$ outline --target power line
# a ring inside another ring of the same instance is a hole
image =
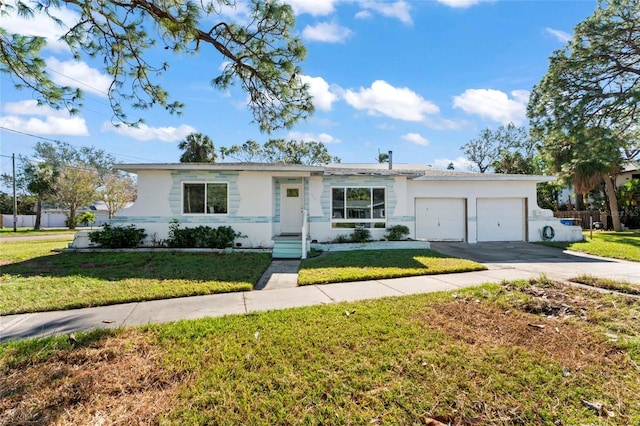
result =
[[[67,143],[70,145],[78,147],[84,147],[81,145],[71,143],[57,139],[53,139],[24,132],[0,126],[0,130],[4,130],[10,132],[50,142],[57,143]],[[146,158],[139,157],[107,151],[104,151],[116,157],[127,158],[134,160],[141,160],[147,162],[153,162],[153,160]],[[26,158],[32,158],[31,156]]]

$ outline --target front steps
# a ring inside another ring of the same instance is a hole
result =
[[[274,242],[272,254],[272,258],[277,259],[302,259],[302,241],[301,236],[293,236],[291,237],[275,237]]]

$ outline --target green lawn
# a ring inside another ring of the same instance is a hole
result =
[[[433,419],[454,425],[569,425],[588,424],[631,425],[640,423],[640,382],[637,377],[640,360],[640,304],[628,298],[587,291],[558,283],[525,281],[438,293],[187,321],[132,329],[76,334],[77,344],[65,337],[30,340],[0,345],[0,424],[24,424],[36,420],[42,424],[196,424],[237,425],[330,424],[334,425],[427,424]]]
[[[66,247],[66,240],[56,242],[41,240],[42,241],[1,242],[3,264],[0,279],[0,315],[6,314],[76,308],[148,300],[226,292],[251,290],[271,261],[268,253],[211,254],[193,253],[151,252],[119,253],[108,252],[92,253],[69,253],[51,254],[51,248]]]
[[[301,285],[368,280],[423,275],[484,270],[487,268],[478,263],[462,259],[448,257],[432,250],[359,250],[328,253],[321,256],[307,259],[302,262],[299,274],[298,283]]]
[[[560,242],[549,242],[541,243],[549,246],[586,253],[593,255],[618,259],[640,262],[640,232],[636,231],[620,232],[607,232],[600,231],[592,233],[593,238],[591,240],[589,231],[584,233],[586,240],[581,242],[566,243]]]
[[[33,228],[17,228],[17,232],[14,232],[12,227],[5,227],[0,230],[0,238],[6,237],[17,236],[44,236],[66,234],[74,234],[78,230],[62,229],[51,229],[33,230]]]
[[[0,266],[9,263],[19,262],[54,254],[51,250],[67,248],[69,242],[74,240],[71,238],[65,238],[60,238],[22,241],[13,241],[10,239],[0,241]]]

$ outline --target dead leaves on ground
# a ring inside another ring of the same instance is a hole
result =
[[[182,378],[169,372],[161,366],[162,352],[138,332],[126,332],[97,342],[88,347],[80,347],[65,351],[56,352],[45,361],[24,367],[11,369],[0,377],[0,425],[31,425],[35,424],[80,425],[157,424],[159,415],[169,411]]]

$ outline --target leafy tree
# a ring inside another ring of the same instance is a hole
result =
[[[195,163],[199,162],[206,163],[215,163],[217,156],[213,142],[209,137],[200,133],[192,133],[179,143],[178,148],[184,151],[180,158],[180,162],[187,163]]]
[[[497,141],[494,137],[492,132],[488,127],[487,129],[482,130],[478,138],[471,140],[461,147],[461,149],[468,160],[473,163],[480,173],[485,173],[491,166],[497,157],[499,150],[498,151]]]
[[[635,225],[637,226],[638,219],[637,218],[640,213],[640,179],[635,178],[628,181],[623,185],[618,188],[618,196],[619,204],[627,219],[627,223],[631,221],[631,217],[635,217]],[[630,222],[626,225],[630,227]]]
[[[319,165],[334,162],[340,162],[339,158],[329,154],[328,150],[324,144],[320,142],[312,141],[307,142],[291,140],[287,141],[283,139],[271,139],[261,146],[257,142],[250,140],[241,146],[235,145],[228,148],[221,148],[221,153],[224,149],[225,154],[239,161],[254,161],[270,163],[299,164]]]
[[[47,200],[51,199],[55,194],[55,185],[58,173],[50,164],[42,163],[35,165],[28,162],[24,168],[24,177],[28,191],[36,197],[36,205],[35,209],[36,215],[34,226],[35,231],[41,229],[42,203]]]
[[[215,87],[225,89],[237,83],[248,93],[248,106],[261,130],[269,132],[281,128],[289,128],[312,113],[313,107],[308,88],[297,77],[301,71],[299,64],[306,56],[306,49],[293,31],[295,23],[291,7],[278,1],[264,0],[249,0],[246,5],[247,18],[234,21],[225,19],[224,10],[236,6],[236,0],[220,0],[209,2],[196,2],[188,0],[157,1],[147,0],[102,1],[84,0],[42,0],[2,5],[3,20],[12,15],[27,17],[39,15],[61,24],[55,16],[58,9],[75,12],[78,17],[75,25],[68,28],[60,40],[68,45],[76,60],[99,57],[104,64],[104,71],[113,78],[107,93],[115,119],[132,124],[125,112],[125,106],[146,110],[157,104],[172,113],[181,113],[184,104],[170,98],[169,94],[158,82],[169,63],[151,63],[150,54],[159,47],[174,53],[198,54],[207,47],[214,50],[224,62],[221,72],[211,80]],[[9,33],[0,27],[0,70],[14,78],[15,86],[34,92],[39,101],[55,108],[66,108],[75,113],[81,106],[82,90],[55,83],[47,72],[43,52],[47,42],[41,37]],[[219,67],[215,62],[210,68],[216,71]]]
[[[221,157],[230,157],[241,162],[259,162],[264,161],[262,147],[259,143],[253,140],[247,140],[243,145],[234,145],[228,148],[224,147],[220,148]]]
[[[450,162],[447,167],[447,170],[455,170],[454,163],[452,162]]]
[[[76,215],[78,208],[92,203],[96,197],[97,191],[100,184],[99,175],[97,171],[82,165],[74,166],[67,165],[62,168],[55,185],[56,199],[66,210],[67,222],[69,229],[75,229],[77,219]]]
[[[613,178],[623,163],[636,157],[640,152],[640,141],[638,125],[640,118],[638,103],[640,93],[640,9],[636,0],[601,0],[594,14],[576,26],[572,40],[562,49],[555,52],[551,57],[547,73],[535,87],[531,95],[528,110],[532,130],[538,139],[543,140],[543,147],[552,161],[554,168],[573,181],[577,191],[584,193],[603,180],[615,231],[620,231],[621,227]]]
[[[388,163],[389,161],[389,154],[387,153],[381,152],[378,148],[378,152],[377,161],[379,164]]]
[[[526,129],[510,123],[506,126],[501,126],[494,130],[487,128],[481,131],[479,137],[466,143],[461,149],[467,158],[482,174],[492,169],[497,173],[529,174],[536,172],[535,158],[537,151],[537,143],[529,135]]]
[[[549,60],[549,67],[545,76],[534,88],[528,107],[528,113],[534,128],[547,130],[561,129],[570,134],[581,132],[585,128],[610,128],[621,134],[634,127],[640,122],[640,110],[637,105],[640,92],[640,11],[637,0],[601,0],[594,14],[576,26],[572,40],[562,49],[553,53]],[[636,144],[622,146],[628,159],[637,156],[640,147]]]
[[[267,162],[274,163],[303,164],[316,165],[341,161],[336,157],[332,157],[323,143],[315,141],[298,141],[292,140],[286,141],[282,139],[272,139],[264,144],[263,149],[265,153]]]
[[[134,181],[130,175],[118,173],[114,173],[105,177],[102,185],[98,190],[98,195],[99,199],[105,202],[108,210],[108,215],[110,219],[114,217],[116,212],[124,207],[129,203],[134,201],[136,197],[136,189]]]
[[[0,214],[13,214],[13,196],[3,191],[0,191]]]
[[[100,177],[111,173],[113,165],[115,161],[115,157],[103,150],[92,147],[76,147],[68,143],[59,141],[53,142],[40,141],[35,144],[34,151],[34,157],[38,158],[58,172],[66,165],[80,165],[87,166],[96,170]],[[24,160],[29,163],[29,158]]]

